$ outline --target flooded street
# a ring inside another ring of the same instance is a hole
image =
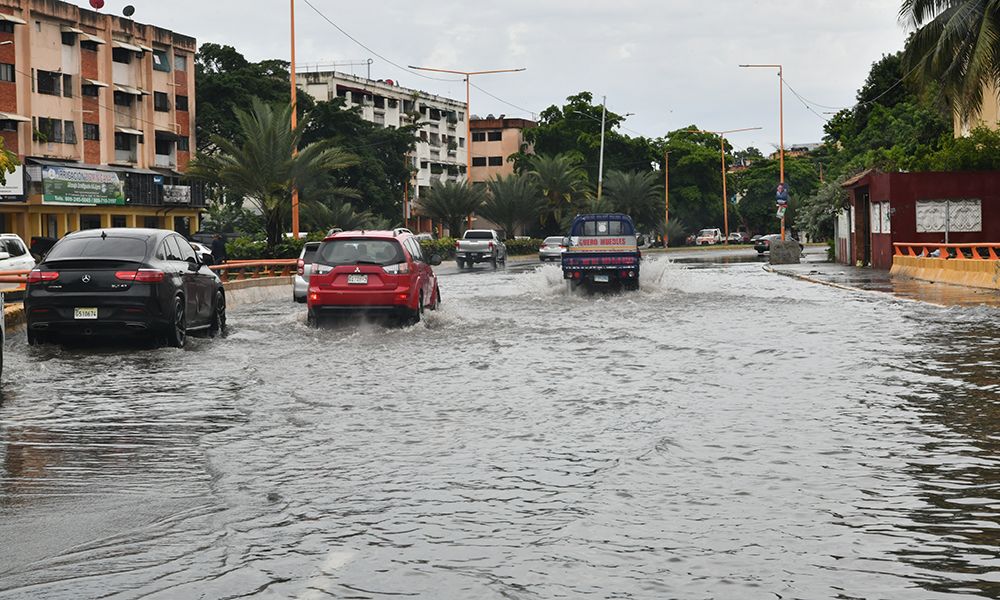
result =
[[[305,325],[305,306],[286,300],[230,308],[228,338],[190,339],[187,349],[27,347],[23,332],[8,338],[0,406],[0,599],[456,598],[931,599],[1000,596],[1000,309],[987,307],[944,307],[815,284],[766,272],[757,262],[682,263],[659,255],[644,261],[640,291],[619,296],[567,294],[558,265],[512,264],[506,271],[439,269],[443,305],[416,326],[392,329],[364,324],[313,330]]]

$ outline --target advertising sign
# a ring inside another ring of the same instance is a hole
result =
[[[6,184],[0,186],[0,196],[19,196],[24,194],[24,171],[22,165],[17,165],[13,173],[6,173]]]
[[[43,202],[83,204],[124,204],[123,182],[117,173],[106,171],[100,171],[59,167],[45,167],[42,172]]]
[[[191,186],[163,185],[163,200],[164,204],[191,204]]]
[[[788,202],[788,185],[782,182],[778,184],[776,191],[776,201],[778,206],[787,206]]]

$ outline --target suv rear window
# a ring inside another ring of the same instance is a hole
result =
[[[46,261],[88,258],[117,258],[133,260],[143,260],[146,255],[146,241],[140,238],[110,236],[106,237],[65,238],[55,245],[46,257]]]
[[[340,239],[324,241],[319,248],[314,259],[315,263],[332,266],[365,264],[385,266],[405,262],[405,256],[399,243],[395,240],[369,239],[362,239]]]
[[[313,259],[319,247],[320,243],[307,243],[304,248],[302,256],[304,262],[308,264],[313,262]]]

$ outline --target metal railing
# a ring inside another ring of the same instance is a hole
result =
[[[893,255],[923,258],[962,258],[974,260],[1000,260],[1000,243],[979,243],[965,244],[943,243],[924,243],[897,242],[893,243],[895,251]]]

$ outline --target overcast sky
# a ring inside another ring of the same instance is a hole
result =
[[[659,0],[509,0],[487,3],[449,0],[423,2],[319,0],[295,0],[296,60],[300,70],[308,64],[342,62],[335,70],[378,79],[392,79],[404,86],[464,101],[466,89],[463,76],[409,71],[407,65],[466,71],[524,68],[523,72],[472,76],[471,105],[472,114],[531,118],[552,105],[562,105],[566,97],[586,90],[594,94],[597,103],[606,95],[608,109],[619,114],[631,113],[621,131],[630,136],[658,137],[693,124],[705,130],[722,131],[756,127],[763,129],[725,135],[737,149],[755,146],[766,153],[776,148],[780,140],[779,82],[776,68],[738,68],[740,64],[782,64],[784,73],[784,145],[821,141],[826,114],[851,105],[873,62],[902,48],[908,32],[897,20],[901,0],[702,0],[682,3]],[[244,0],[132,0],[135,21],[165,28],[209,42],[233,46],[251,61],[290,58],[290,2],[248,2]],[[108,0],[101,12],[120,15],[128,1]],[[89,7],[87,0],[73,0],[82,7]]]

